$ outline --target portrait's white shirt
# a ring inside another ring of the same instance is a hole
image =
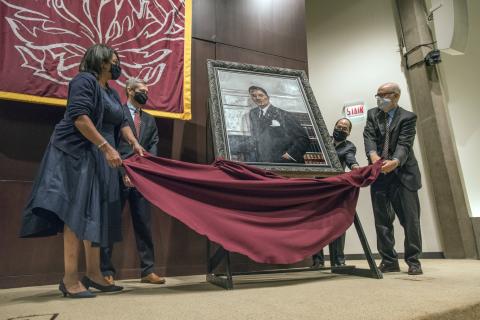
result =
[[[267,106],[262,109],[263,108],[259,107],[260,109],[259,117],[260,115],[261,117],[263,112],[263,115],[266,115],[267,111],[271,104],[268,104]]]

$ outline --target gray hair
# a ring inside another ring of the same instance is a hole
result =
[[[147,82],[144,80],[136,78],[130,78],[126,81],[125,90],[128,99],[128,89],[135,89],[141,84],[147,85]]]
[[[393,82],[388,82],[383,84],[379,87],[382,88],[386,87],[390,88],[391,91],[400,95],[401,94],[401,90],[398,84]]]

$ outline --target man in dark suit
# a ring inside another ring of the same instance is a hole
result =
[[[135,234],[137,248],[140,258],[141,270],[141,281],[146,283],[165,284],[165,279],[157,275],[153,272],[154,266],[154,250],[150,226],[150,205],[147,201],[133,186],[127,175],[122,171],[122,196],[122,209],[128,199],[132,221]],[[142,111],[142,107],[147,102],[148,96],[148,88],[146,83],[142,80],[132,78],[127,81],[126,86],[127,103],[124,108],[129,124],[137,139],[147,152],[156,155],[157,153],[158,133],[155,119],[147,113]],[[112,248],[103,248],[101,254],[101,268],[106,280],[112,283],[115,270],[111,262]],[[123,160],[133,155],[131,146],[126,142],[121,139],[118,150]]]
[[[270,104],[270,99],[265,89],[260,87],[252,86],[249,90],[250,97],[257,106],[249,111],[249,118],[251,127],[251,131],[255,147],[256,162],[287,163],[304,163],[304,155],[309,145],[309,139],[306,131],[294,116],[288,112],[278,108]]]
[[[346,118],[340,118],[335,124],[332,139],[337,155],[344,171],[347,166],[351,170],[359,169],[359,166],[355,156],[356,154],[356,146],[346,138],[350,135],[352,128],[352,124],[350,120]],[[345,264],[344,250],[345,242],[345,233],[330,244],[330,248],[334,266],[344,266]],[[324,266],[324,254],[322,250],[313,256],[313,263],[312,267],[317,267]]]
[[[420,225],[420,207],[418,195],[418,191],[421,187],[421,178],[418,164],[413,151],[413,147],[416,131],[416,115],[398,106],[398,102],[401,92],[399,86],[394,83],[387,83],[379,87],[376,95],[378,107],[368,111],[366,125],[364,131],[364,141],[366,153],[370,163],[383,161],[382,173],[371,187],[371,196],[375,220],[378,250],[382,258],[379,268],[382,272],[396,272],[400,271],[397,254],[394,248],[393,222],[396,214],[404,230],[405,236],[405,260],[409,267],[408,274],[413,275],[423,274],[419,259],[422,249],[422,245]]]

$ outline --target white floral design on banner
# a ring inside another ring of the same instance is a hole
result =
[[[118,51],[122,64],[122,77],[116,82],[122,86],[127,78],[134,77],[140,78],[152,85],[159,83],[166,65],[165,60],[171,53],[168,42],[184,41],[184,33],[185,17],[181,10],[186,1],[135,0],[31,0],[32,5],[36,10],[31,9],[29,5],[20,6],[18,1],[10,0],[0,0],[5,5],[10,8],[12,13],[3,17],[20,43],[14,46],[23,59],[21,67],[33,70],[33,75],[65,86],[78,71],[80,61],[87,48],[96,43],[105,43]],[[77,10],[80,2],[82,10]],[[44,5],[38,6],[43,1]]]

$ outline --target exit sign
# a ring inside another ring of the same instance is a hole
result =
[[[359,120],[364,118],[366,110],[365,105],[363,102],[357,102],[353,103],[349,103],[344,105],[343,109],[343,113],[346,118],[351,119]]]

